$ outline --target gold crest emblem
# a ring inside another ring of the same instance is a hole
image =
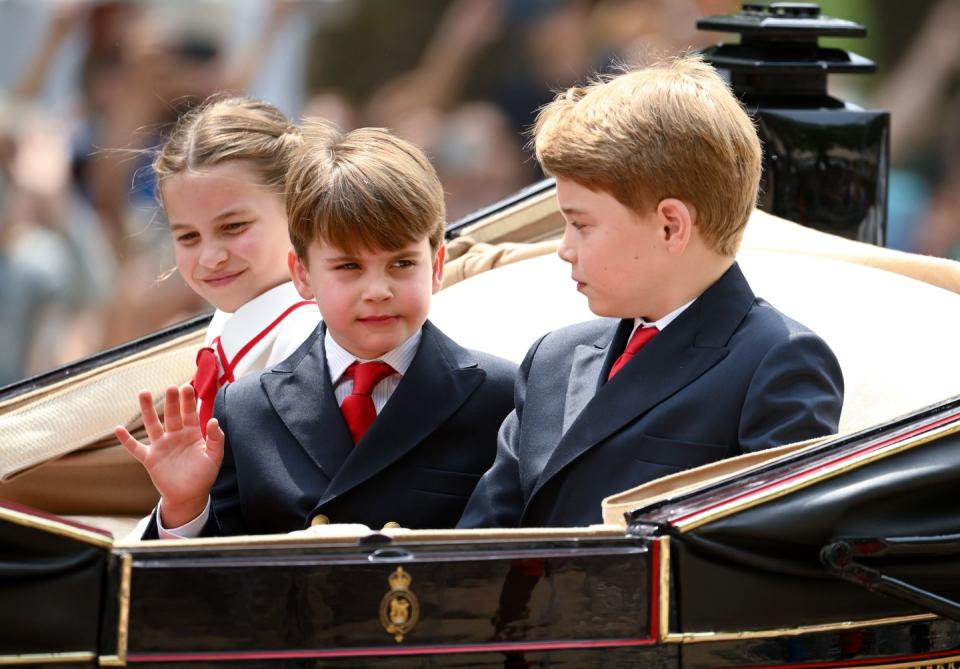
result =
[[[390,589],[381,600],[380,611],[380,620],[385,630],[392,635],[397,643],[401,643],[406,635],[417,624],[419,617],[419,603],[416,597],[409,589],[412,578],[402,567],[398,567],[388,578]]]

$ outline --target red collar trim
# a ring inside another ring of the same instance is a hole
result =
[[[215,340],[217,354],[223,366],[223,373],[219,381],[221,384],[235,381],[234,370],[244,356],[263,339],[292,312],[302,307],[317,304],[312,300],[304,300],[291,305],[272,322],[246,343],[237,353],[232,360],[227,360],[226,356],[219,338]]]

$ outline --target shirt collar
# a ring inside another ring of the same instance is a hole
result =
[[[696,298],[683,305],[654,322],[648,321],[642,318],[638,318],[634,319],[634,331],[641,327],[655,327],[661,332],[696,300]]]
[[[291,280],[268,290],[244,304],[232,314],[218,310],[215,314],[207,335],[214,334],[219,336],[225,354],[229,360],[245,345],[291,306],[303,300]],[[219,325],[219,332],[213,333],[209,331],[215,330],[214,324]]]
[[[347,368],[356,361],[363,362],[369,362],[370,360],[358,358],[339,345],[333,338],[328,327],[325,333],[324,344],[327,364],[332,384],[336,385]],[[422,334],[421,328],[400,345],[376,359],[388,364],[402,376],[407,372],[417,351]]]

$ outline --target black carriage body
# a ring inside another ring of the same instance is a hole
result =
[[[547,667],[681,667],[688,669],[731,667],[951,667],[960,661],[960,623],[916,601],[906,601],[842,580],[825,565],[821,551],[839,541],[911,540],[911,549],[862,551],[857,562],[948,603],[960,600],[960,547],[946,540],[924,550],[924,539],[960,535],[960,506],[954,490],[960,463],[960,399],[909,417],[787,456],[629,513],[627,525],[564,530],[388,532],[352,537],[273,536],[114,545],[100,533],[10,507],[0,508],[0,539],[6,576],[0,594],[0,660],[7,664],[100,666]]]
[[[677,666],[676,649],[657,646],[650,585],[658,583],[651,540],[626,536],[507,540],[390,542],[384,535],[368,535],[363,541],[341,545],[280,537],[198,542],[148,542],[108,550],[92,544],[82,531],[72,538],[49,535],[50,526],[68,535],[74,528],[51,521],[48,527],[23,525],[6,508],[0,543],[8,556],[19,542],[59,552],[58,564],[83,566],[72,576],[82,587],[67,587],[58,569],[41,572],[36,565],[37,548],[24,557],[20,570],[32,569],[36,576],[8,581],[0,592],[3,605],[0,661],[36,665],[68,663],[80,666],[279,666],[408,667],[504,666],[504,662],[550,662],[551,666]],[[398,574],[406,574],[404,589],[416,607],[408,630],[388,631],[384,621]]]

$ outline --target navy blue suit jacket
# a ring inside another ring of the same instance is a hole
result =
[[[428,321],[423,327],[421,342],[409,369],[362,440],[355,447],[336,400],[326,364],[323,324],[291,357],[259,375],[247,376],[219,390],[214,413],[226,435],[225,457],[211,494],[212,512],[202,536],[289,532],[308,527],[313,517],[323,513],[333,523],[363,523],[377,530],[390,520],[410,528],[442,528],[455,526],[475,485],[494,460],[498,427],[511,409],[516,364],[459,346]],[[147,530],[144,538],[156,537],[155,521]]]
[[[843,395],[843,381],[839,364],[824,340],[755,296],[736,264],[645,347],[608,382],[609,368],[622,351],[634,323],[630,320],[600,319],[549,333],[534,344],[521,366],[515,393],[515,409],[501,427],[496,463],[477,486],[461,520],[460,527],[579,526],[602,522],[601,501],[607,496],[672,473],[736,455],[832,433],[837,430]]]

